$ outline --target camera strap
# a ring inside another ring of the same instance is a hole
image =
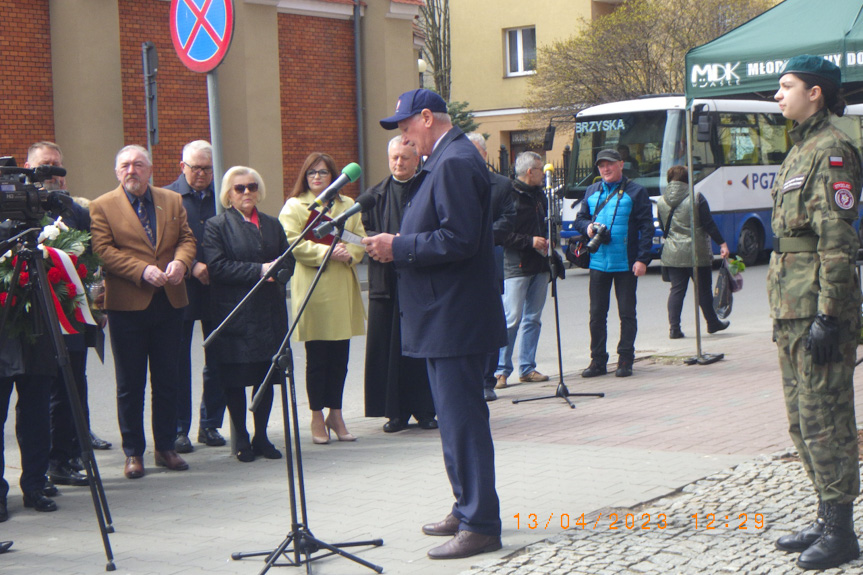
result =
[[[621,181],[619,188],[616,194],[609,192],[608,196],[598,208],[592,218],[591,223],[594,223],[600,212],[609,202],[615,195],[617,196],[617,200],[610,227],[609,228],[613,227],[620,201],[624,192],[626,181],[625,176]]]

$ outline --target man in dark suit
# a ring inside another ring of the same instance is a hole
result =
[[[180,166],[182,172],[178,179],[165,188],[180,193],[187,216],[187,221],[197,243],[197,251],[186,286],[189,304],[184,310],[183,341],[180,356],[180,386],[178,398],[177,436],[174,447],[178,453],[190,453],[193,449],[189,436],[192,417],[192,399],[191,348],[195,320],[200,320],[204,339],[215,329],[210,316],[210,294],[208,269],[203,257],[203,237],[205,222],[216,214],[216,195],[213,184],[213,148],[207,141],[197,140],[184,146]],[[198,442],[210,446],[223,446],[226,442],[217,429],[222,425],[226,405],[224,392],[217,378],[215,363],[205,351],[205,365],[203,371],[203,388],[197,438]]]
[[[484,161],[460,129],[453,127],[444,101],[435,93],[420,88],[401,95],[394,115],[380,122],[385,129],[401,129],[404,144],[413,143],[421,155],[429,156],[418,177],[423,179],[412,200],[406,206],[399,236],[385,233],[362,239],[368,253],[376,261],[395,263],[402,315],[402,353],[411,357],[425,357],[440,429],[444,459],[456,501],[444,521],[423,526],[424,534],[455,537],[427,553],[431,559],[453,559],[501,549],[501,525],[494,473],[494,451],[482,381],[486,355],[506,343],[505,326],[501,300],[495,286],[489,176]]]
[[[148,186],[152,170],[152,162],[148,150],[132,144],[123,148],[116,157],[115,172],[121,185],[90,203],[92,244],[95,253],[103,259],[105,274],[105,307],[107,311],[116,372],[118,416],[126,462],[124,473],[130,480],[144,476],[143,454],[146,446],[143,422],[143,412],[148,362],[152,388],[152,423],[155,448],[155,464],[173,470],[186,470],[189,466],[175,451],[179,354],[182,341],[183,308],[188,304],[184,278],[189,274],[196,251],[195,239],[189,227],[180,196],[171,191]]]

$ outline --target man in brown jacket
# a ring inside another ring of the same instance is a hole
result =
[[[180,196],[172,191],[148,186],[153,164],[149,152],[140,146],[131,145],[123,148],[116,157],[115,172],[121,185],[90,203],[92,243],[94,251],[103,259],[105,274],[105,300],[116,373],[118,418],[126,460],[125,476],[132,479],[144,476],[143,456],[146,445],[143,421],[144,399],[148,362],[152,387],[152,428],[155,447],[155,464],[173,470],[186,470],[188,465],[175,451],[178,370],[183,316],[182,310],[188,303],[184,280],[195,256],[195,243]]]

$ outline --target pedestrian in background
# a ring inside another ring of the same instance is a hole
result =
[[[711,266],[714,257],[710,239],[719,245],[721,258],[726,258],[730,255],[727,245],[712,217],[708,201],[699,193],[696,198],[694,241],[692,226],[693,217],[687,167],[681,165],[671,166],[667,173],[667,186],[657,203],[659,218],[665,237],[662,249],[661,263],[669,278],[671,285],[667,304],[670,339],[684,338],[680,325],[680,317],[689,282],[693,277],[692,268],[696,265],[698,284],[698,302],[706,322],[708,334],[728,329],[729,321],[718,319],[713,303]]]

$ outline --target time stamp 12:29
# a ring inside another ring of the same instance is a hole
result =
[[[546,520],[544,513],[541,517],[534,513],[523,516],[519,514],[514,515],[517,529],[544,530],[559,528],[565,530],[571,529],[646,530],[658,529],[662,530],[670,527],[666,513],[628,513],[624,514],[610,513],[604,516],[602,512],[594,519],[587,519],[585,512],[577,516],[566,513],[557,514],[551,513]],[[688,526],[696,530],[732,529],[737,530],[761,530],[767,525],[762,513],[753,513],[722,514],[716,513],[697,513],[690,516]]]

